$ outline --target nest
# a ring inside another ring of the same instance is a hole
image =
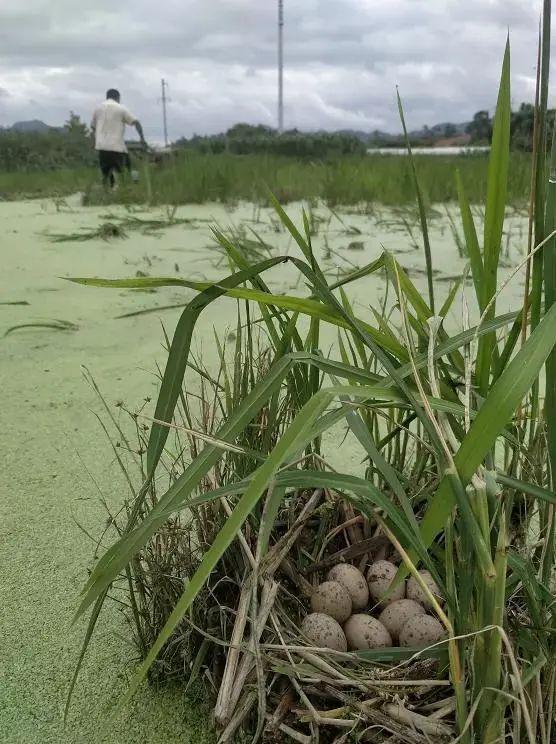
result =
[[[241,733],[262,741],[334,742],[357,741],[442,742],[453,737],[452,718],[454,703],[446,676],[446,654],[443,648],[420,653],[400,648],[344,653],[313,647],[300,631],[301,622],[310,609],[310,595],[332,566],[346,561],[364,570],[372,561],[386,557],[395,561],[396,555],[385,536],[339,494],[320,490],[293,492],[284,499],[266,538],[264,528],[272,508],[272,493],[225,553],[201,593],[151,669],[151,679],[186,678],[188,689],[194,684],[204,683],[214,701],[214,722],[220,733],[220,742],[238,741]],[[174,519],[164,527],[140,557],[140,622],[137,640],[143,654],[150,647],[225,520],[230,516],[233,505],[226,497],[197,509],[187,526]]]
[[[305,490],[283,486],[269,489],[247,517],[150,668],[150,682],[176,681],[190,690],[201,687],[204,699],[212,700],[213,720],[220,742],[255,741],[341,742],[354,741],[422,743],[446,741],[454,737],[454,696],[447,674],[448,662],[445,644],[426,650],[391,648],[344,653],[314,646],[301,632],[302,621],[310,611],[310,597],[332,567],[344,561],[362,570],[379,559],[401,560],[384,531],[380,515],[358,508],[353,496],[324,488]],[[269,453],[283,435],[300,405],[294,385],[285,383],[275,409],[265,405],[198,485],[194,503],[168,518],[134,558],[123,588],[130,595],[130,619],[141,658],[145,658],[241,498],[238,483],[252,474],[260,464],[260,453]],[[212,378],[198,360],[199,393],[187,386],[174,417],[172,456],[165,464],[170,487],[200,452],[206,436],[213,436],[228,413],[222,402],[221,377]],[[229,389],[242,398],[267,372],[273,355],[267,349],[244,355],[249,363],[236,365]],[[330,470],[317,445],[289,467],[324,472]],[[152,480],[141,518],[157,505],[164,478]],[[140,423],[141,411],[131,414],[139,436],[139,454],[146,450],[148,426]],[[242,342],[239,323],[235,343],[237,350]]]

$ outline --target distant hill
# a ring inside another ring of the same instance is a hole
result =
[[[7,130],[10,131],[24,133],[48,133],[55,127],[51,127],[42,121],[34,119],[36,120],[20,121],[15,123]]]
[[[457,137],[465,134],[469,122],[459,123],[443,122],[430,127],[424,127],[420,129],[411,131],[409,133],[410,140],[435,140],[445,138]],[[338,133],[353,136],[368,145],[385,146],[398,144],[402,144],[403,137],[401,133],[395,134],[378,130],[367,132],[359,130],[343,129]]]
[[[459,123],[445,122],[429,127],[423,127],[409,132],[410,141],[420,143],[433,144],[439,140],[443,144],[454,142],[458,145],[459,139],[466,135],[468,122]],[[361,130],[341,129],[334,134],[354,137],[368,147],[403,146],[403,136],[400,132],[395,134],[378,130],[367,132]],[[0,128],[0,133],[45,134],[52,132],[66,133],[66,127],[53,127],[38,119],[19,121],[7,128]],[[241,135],[248,136],[274,136],[276,131],[269,127],[238,124],[226,133],[227,137]],[[316,134],[329,135],[334,133],[318,130]],[[300,132],[297,134],[315,134],[308,132]],[[224,137],[224,134],[216,136]]]

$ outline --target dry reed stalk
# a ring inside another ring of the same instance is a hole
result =
[[[226,660],[226,664],[214,711],[214,716],[217,723],[222,726],[226,724],[229,717],[229,699],[231,690],[235,677],[240,655],[240,644],[243,638],[248,616],[249,605],[251,594],[251,587],[249,582],[243,588],[241,592],[239,603],[231,641],[231,646],[228,652]]]
[[[226,744],[234,741],[234,738],[237,731],[251,711],[256,702],[257,698],[256,692],[252,691],[243,697],[242,701],[238,706],[233,716],[229,721],[226,727],[219,737],[219,744]]]
[[[299,744],[313,744],[314,740],[313,740],[312,736],[305,735],[297,731],[291,727],[287,725],[282,723],[278,727],[280,731],[288,736],[295,741],[299,742]],[[272,721],[272,717],[270,715],[266,717],[268,721]]]
[[[438,722],[429,717],[417,713],[409,710],[400,702],[397,703],[388,703],[383,706],[383,711],[389,716],[400,723],[405,724],[420,731],[425,734],[437,737],[440,736],[451,736],[454,728]]]
[[[255,665],[254,657],[255,644],[259,642],[261,636],[265,629],[268,618],[274,604],[279,587],[279,584],[271,579],[265,579],[261,594],[261,598],[258,616],[251,624],[251,635],[248,650],[244,655],[240,664],[233,684],[231,688],[224,715],[225,720],[235,708],[238,702],[247,680]]]

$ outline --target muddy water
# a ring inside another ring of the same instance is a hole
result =
[[[85,532],[97,536],[106,514],[100,504],[100,495],[111,505],[119,504],[125,488],[93,411],[102,411],[98,399],[83,377],[83,365],[90,370],[110,405],[120,400],[133,407],[145,398],[156,398],[155,363],[164,363],[161,322],[171,334],[180,311],[168,310],[118,320],[117,315],[187,301],[194,293],[172,287],[152,293],[84,288],[63,280],[70,276],[130,277],[138,274],[214,279],[227,274],[227,266],[211,238],[210,224],[242,230],[255,239],[254,232],[278,254],[299,255],[299,250],[271,212],[247,204],[228,209],[218,204],[180,208],[178,216],[192,221],[152,236],[129,230],[126,240],[51,242],[47,234],[80,232],[84,228],[97,228],[107,209],[82,209],[77,198],[62,202],[1,203],[2,251],[0,334],[19,323],[65,320],[79,327],[71,332],[37,327],[14,331],[0,343],[0,379],[2,422],[0,444],[4,465],[0,488],[0,575],[3,599],[0,608],[3,642],[0,647],[0,727],[6,742],[203,742],[203,718],[176,693],[141,693],[129,720],[110,733],[101,732],[106,707],[124,688],[121,672],[133,655],[117,632],[127,633],[115,608],[108,611],[85,667],[68,727],[62,731],[61,716],[67,686],[83,631],[82,623],[70,629],[71,616],[92,555],[92,544]],[[426,285],[419,231],[411,212],[342,210],[334,214],[322,206],[312,212],[314,254],[331,280],[378,257],[384,248],[395,254],[425,297]],[[430,226],[439,305],[467,263],[457,252],[449,218],[439,209]],[[234,301],[223,299],[202,313],[194,346],[209,367],[216,361],[213,326],[221,333],[234,326]],[[379,305],[386,289],[378,273],[353,284],[349,294],[358,313],[372,322],[369,305]],[[522,258],[527,222],[516,213],[508,218],[501,281]],[[274,292],[304,294],[304,283],[291,264],[283,264],[267,273],[267,283]],[[519,305],[523,289],[522,272],[501,295],[498,307],[502,313]],[[361,454],[348,442],[332,456],[344,469],[360,469]],[[459,297],[447,321],[449,331],[461,329],[463,304]],[[335,328],[325,328],[322,337],[323,352],[328,353],[337,341]],[[465,289],[472,319],[477,317],[470,284]],[[288,212],[299,223],[300,205],[289,205]],[[137,214],[142,218],[162,216],[158,212]]]

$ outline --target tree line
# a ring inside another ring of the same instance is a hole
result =
[[[519,108],[511,113],[510,131],[511,143],[512,148],[516,150],[529,151],[533,149],[535,107],[529,103],[522,103]],[[490,142],[492,136],[493,122],[488,111],[482,110],[477,112],[467,127],[467,131],[471,136],[471,143],[476,144],[486,144]],[[548,112],[549,143],[550,142],[556,113],[553,109]]]
[[[92,164],[95,160],[95,155],[91,145],[90,134],[87,127],[76,114],[71,111],[68,120],[61,129],[52,128],[45,132],[22,132],[9,129],[0,130],[0,170],[9,171],[18,171],[51,170],[63,168],[73,168],[86,166]]]
[[[360,133],[340,132],[304,132],[294,129],[280,134],[272,127],[240,123],[220,134],[179,139],[174,144],[175,150],[194,151],[206,154],[228,152],[236,155],[265,154],[312,160],[318,160],[348,156],[363,156],[369,144],[373,143],[373,133],[362,137]],[[0,129],[0,169],[4,171],[44,170],[90,166],[96,162],[87,126],[71,111],[69,117],[61,129],[51,129],[46,133],[14,131],[10,129]],[[523,102],[511,117],[511,145],[514,150],[531,151],[533,142],[534,106]],[[491,140],[493,123],[488,111],[482,110],[476,113],[466,129],[472,144],[488,144]],[[424,129],[422,135],[413,138],[413,144],[432,145],[439,139],[454,136],[455,125],[447,124],[442,128]],[[389,137],[384,146],[403,146],[403,138]],[[550,129],[556,112],[552,111],[549,117]]]
[[[252,154],[265,154],[286,156],[298,158],[318,159],[337,156],[356,155],[365,155],[366,144],[354,134],[339,132],[323,132],[305,133],[295,129],[289,130],[280,134],[274,129],[268,126],[239,123],[229,129],[224,133],[206,136],[195,135],[188,139],[183,137],[175,142],[177,148],[194,150],[204,153],[217,153],[228,152],[239,155]]]

